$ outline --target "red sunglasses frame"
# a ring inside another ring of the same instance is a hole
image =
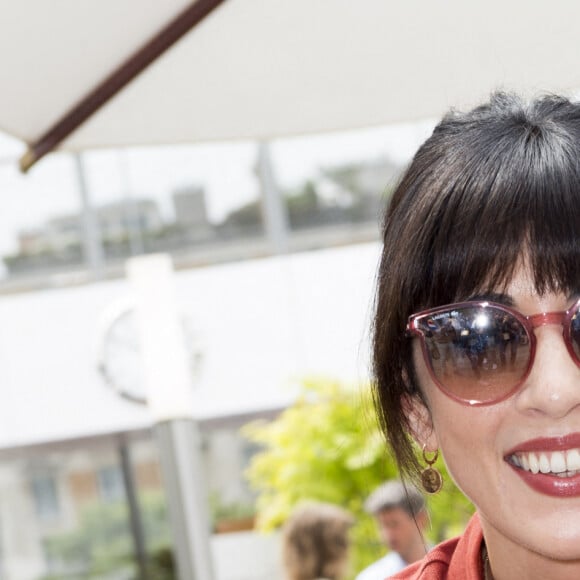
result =
[[[576,316],[580,316],[580,298],[567,311],[549,312],[539,313],[526,316],[514,309],[499,303],[488,301],[468,301],[450,304],[418,312],[409,316],[406,331],[407,337],[420,337],[423,357],[432,380],[445,395],[462,404],[470,406],[486,406],[498,403],[512,396],[526,380],[530,373],[535,359],[536,345],[535,328],[546,325],[561,325],[563,329],[563,338],[570,356],[580,369],[580,355],[574,351],[571,334],[572,322]],[[465,308],[476,308],[485,309],[492,308],[513,316],[523,327],[529,341],[529,352],[527,365],[521,379],[503,396],[488,400],[474,400],[461,398],[448,390],[436,376],[430,360],[424,332],[419,328],[419,324],[423,319],[432,317],[438,314],[459,310]]]

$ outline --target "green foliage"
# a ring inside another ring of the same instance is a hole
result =
[[[176,580],[176,575],[175,564],[172,551],[169,547],[164,547],[153,553],[148,562],[147,571],[147,580]]]
[[[252,201],[241,206],[229,213],[224,223],[246,227],[260,225],[262,220],[261,205],[259,201]]]
[[[263,446],[263,450],[254,456],[247,473],[248,481],[259,493],[257,504],[257,528],[266,531],[277,528],[283,524],[296,504],[304,500],[317,500],[337,504],[351,511],[357,520],[352,532],[353,545],[352,570],[360,570],[384,553],[374,521],[363,509],[364,500],[373,489],[387,479],[397,477],[397,469],[394,461],[388,452],[374,412],[370,388],[366,386],[357,389],[329,380],[309,380],[304,383],[302,393],[296,403],[271,422],[255,422],[245,427],[242,433],[250,440]],[[459,531],[473,511],[468,502],[447,477],[444,489],[430,503],[432,525],[429,534],[429,541],[437,541]]]
[[[251,517],[255,515],[255,507],[253,503],[241,502],[224,502],[221,496],[218,492],[213,492],[209,498],[210,510],[212,522],[214,526],[220,520],[227,520],[245,518]]]
[[[319,211],[319,198],[313,181],[306,181],[299,190],[284,195],[289,218],[292,225],[299,225],[303,222],[312,221],[312,215]]]
[[[126,571],[127,575],[134,575],[135,566],[134,557],[134,548],[130,529],[128,509],[125,501],[108,503],[95,502],[85,507],[81,514],[78,527],[69,532],[48,537],[45,542],[47,556],[64,570],[74,570],[79,572],[79,578],[105,578],[110,574]],[[154,551],[160,550],[170,543],[166,512],[162,494],[158,493],[142,494],[140,501],[142,523],[149,550]]]

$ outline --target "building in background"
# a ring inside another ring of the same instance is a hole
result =
[[[201,185],[176,186],[168,195],[172,214],[163,216],[157,201],[140,196],[126,196],[123,200],[98,206],[93,210],[107,278],[123,275],[123,263],[126,258],[142,253],[167,252],[172,254],[178,266],[186,268],[220,262],[252,258],[271,254],[272,250],[264,232],[262,199],[258,198],[233,208],[214,224],[209,218],[205,189]],[[378,239],[378,216],[401,170],[401,166],[386,157],[374,161],[323,168],[313,177],[294,188],[280,191],[288,219],[291,249],[296,251]],[[46,284],[46,276],[71,270],[82,271],[87,267],[84,253],[83,214],[77,213],[54,217],[43,224],[21,230],[18,236],[18,252],[3,257],[8,274],[0,288],[12,292],[15,285],[20,289],[28,288],[26,280],[18,284],[19,278],[35,276],[34,288]]]
[[[90,565],[89,538],[115,538],[107,561],[115,563],[122,551],[125,559],[121,570],[135,571],[120,447],[128,445],[135,485],[142,507],[149,556],[168,543],[156,447],[150,432],[152,421],[146,408],[123,399],[100,379],[97,345],[101,326],[112,306],[126,301],[130,289],[124,278],[94,284],[3,296],[0,305],[3,331],[0,335],[2,402],[0,409],[0,579],[5,580],[38,580],[84,573]],[[256,418],[270,418],[294,401],[299,380],[304,376],[323,375],[354,382],[366,379],[366,329],[374,272],[381,248],[376,242],[178,271],[175,276],[177,303],[189,322],[200,361],[195,380],[193,412],[203,434],[204,478],[215,518],[252,511],[253,495],[242,474],[255,449],[238,434],[240,426]],[[217,580],[265,580],[280,576],[277,540],[246,531],[234,541],[218,533],[213,538],[218,566]],[[129,326],[112,344],[108,360],[134,383],[139,357]],[[236,565],[240,542],[244,544],[244,556],[250,559],[247,567]]]
[[[4,261],[10,273],[13,274],[37,270],[44,271],[67,266],[81,266],[84,260],[83,253],[83,216],[79,213],[51,218],[47,223],[34,228],[20,231],[18,242],[18,252],[11,256],[5,256]],[[95,208],[94,213],[99,234],[106,254],[120,258],[125,258],[131,254],[131,243],[137,237],[141,246],[160,236],[163,232],[164,224],[157,203],[149,199],[129,199],[111,203]]]
[[[0,577],[9,580],[82,577],[94,572],[96,553],[102,560],[102,577],[133,577],[135,573],[135,547],[128,506],[128,494],[133,492],[139,503],[139,518],[148,560],[171,546],[171,541],[157,449],[151,432],[146,429],[129,432],[74,438],[6,449],[0,451]],[[202,423],[204,473],[209,487],[213,529],[216,534],[235,519],[240,525],[235,531],[252,527],[253,497],[242,476],[251,452],[250,445],[238,434],[239,426],[253,417],[225,417],[218,421],[207,421]],[[124,471],[123,452],[130,458],[129,477]],[[249,550],[261,544],[257,537],[253,543],[246,540]],[[222,550],[219,538],[214,542],[216,551]],[[248,516],[242,520],[238,517],[243,513]]]

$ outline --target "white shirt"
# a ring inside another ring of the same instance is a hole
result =
[[[357,575],[356,580],[383,580],[408,566],[408,565],[397,552],[392,551],[381,559],[375,562],[363,570]]]

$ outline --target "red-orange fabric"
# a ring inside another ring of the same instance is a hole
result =
[[[457,538],[451,539],[436,546],[421,560],[411,565],[404,570],[391,577],[392,580],[483,580],[483,570],[481,560],[481,548],[483,537],[479,518],[476,513],[471,519],[463,534]]]

